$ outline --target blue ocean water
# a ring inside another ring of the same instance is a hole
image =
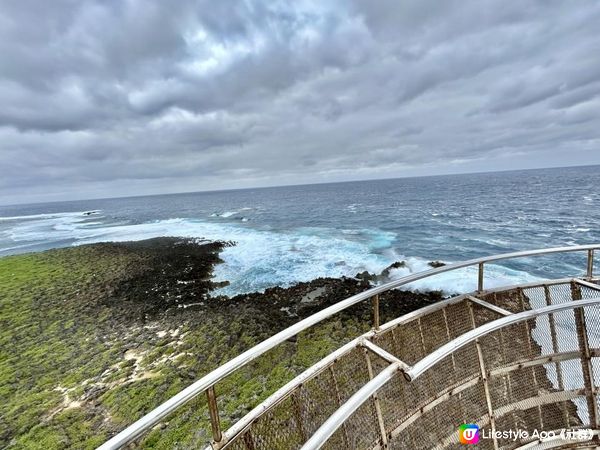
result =
[[[405,260],[408,267],[394,271],[396,277],[429,268],[426,262],[434,260],[449,262],[498,253],[544,247],[594,243],[600,243],[600,166],[412,178],[125,198],[0,207],[0,256],[94,242],[136,240],[160,236],[180,236],[235,241],[237,245],[223,250],[224,263],[216,268],[215,278],[232,282],[222,292],[229,295],[259,290],[276,285],[288,285],[322,276],[354,275],[364,270],[379,272],[394,261]],[[585,271],[584,255],[566,255],[530,258],[492,265],[486,272],[486,285],[492,286],[558,276],[579,275]],[[473,268],[427,280],[411,287],[443,289],[450,292],[473,290],[477,282]]]

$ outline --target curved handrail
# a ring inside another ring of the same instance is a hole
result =
[[[590,258],[595,250],[600,249],[600,244],[560,247],[507,253],[472,259],[447,265],[406,276],[370,289],[350,297],[326,308],[308,317],[263,341],[224,364],[187,387],[101,445],[97,450],[112,450],[121,448],[134,440],[174,411],[200,394],[206,391],[224,378],[281,343],[320,322],[354,305],[386,291],[426,278],[447,272],[471,266],[477,265],[481,268],[483,264],[500,260],[557,253],[588,251],[588,275],[590,271]]]
[[[600,297],[590,299],[578,300],[512,314],[482,325],[456,338],[425,357],[403,373],[409,380],[413,380],[422,374],[443,359],[459,349],[481,337],[504,327],[540,316],[572,309],[600,305]],[[377,376],[352,395],[348,401],[332,414],[306,442],[300,450],[319,450],[326,442],[355,411],[370,398],[397,373],[401,370],[401,366],[397,363],[390,365]]]

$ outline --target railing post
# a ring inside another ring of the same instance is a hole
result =
[[[593,277],[594,254],[594,249],[590,249],[588,250],[587,259],[587,271],[586,276],[588,280],[591,280]]]
[[[477,291],[481,292],[483,291],[484,277],[484,263],[479,263],[478,268],[478,287]]]
[[[219,443],[222,439],[222,434],[220,426],[220,422],[216,397],[214,386],[210,386],[206,391],[207,398],[210,417],[211,423],[212,432],[215,443]]]
[[[373,327],[375,331],[379,331],[380,327],[379,305],[379,295],[377,294],[372,297],[373,315]]]

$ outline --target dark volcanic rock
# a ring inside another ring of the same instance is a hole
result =
[[[439,261],[435,260],[437,261],[432,261],[428,263],[429,266],[433,268],[436,268],[445,266],[446,264],[440,261]]]
[[[406,262],[404,261],[396,261],[383,270],[379,278],[383,280],[388,280],[390,274],[393,269],[396,269],[406,267]]]
[[[374,274],[372,274],[365,270],[366,271],[361,272],[356,274],[355,277],[356,278],[360,280],[371,281],[373,281],[378,277]]]
[[[234,297],[214,296],[213,291],[224,284],[211,281],[212,271],[215,264],[221,263],[219,253],[224,246],[233,244],[222,242],[199,243],[194,240],[177,238],[159,238],[145,241],[102,245],[112,247],[114,251],[124,250],[144,253],[146,263],[132,269],[131,273],[114,287],[106,302],[116,310],[115,321],[128,322],[117,318],[139,319],[142,323],[157,318],[176,327],[183,322],[203,321],[210,315],[231,316],[233,321],[243,317],[252,318],[253,325],[263,330],[265,336],[271,335],[316,312],[372,287],[371,281],[382,279],[365,271],[356,278],[321,278],[287,287],[273,287],[261,292],[238,295]],[[380,295],[381,321],[397,317],[441,299],[440,292],[425,293],[391,290]],[[345,317],[353,316],[370,322],[371,302],[364,301],[344,311],[341,315]],[[389,266],[384,272],[388,274],[391,269],[404,267],[405,263],[401,260]]]
[[[199,243],[194,239],[171,238],[159,238],[142,241],[110,244],[104,245],[121,246],[145,255],[145,264],[134,269],[128,278],[124,279],[115,287],[109,300],[114,306],[124,309],[128,314],[132,313],[139,316],[153,315],[177,306],[192,303],[205,298],[211,290],[221,286],[225,283],[215,283],[211,281],[212,271],[215,264],[220,263],[219,252],[230,243],[221,242]]]

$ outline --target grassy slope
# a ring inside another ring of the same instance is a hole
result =
[[[222,306],[223,314],[208,310],[176,309],[153,315],[123,307],[127,299],[115,297],[124,281],[139,283],[132,275],[146,272],[154,261],[145,253],[125,246],[97,245],[0,259],[0,447],[19,448],[94,448],[108,437],[215,367],[268,336],[286,323],[274,324],[264,318],[256,317],[252,308]],[[338,321],[331,322],[267,355],[247,369],[231,377],[217,387],[223,400],[222,411],[224,426],[246,413],[251,406],[346,339],[358,331],[359,322],[347,317],[343,325]],[[148,434],[143,447],[167,448],[191,446],[208,440],[208,418],[202,397],[185,408],[160,429]]]
[[[209,280],[213,264],[217,263],[221,244],[198,245],[175,239],[164,239],[132,244],[100,244],[20,256],[0,258],[0,447],[42,449],[66,448],[91,449],[208,372],[250,347],[296,321],[299,317],[287,314],[291,306],[302,318],[327,305],[319,304],[307,309],[299,300],[308,292],[324,283],[328,288],[327,303],[333,303],[366,288],[365,282],[351,280],[319,280],[287,289],[275,288],[263,294],[252,294],[233,299],[212,299],[207,295],[212,286]],[[369,328],[369,309],[366,305],[322,324],[273,350],[217,385],[222,424],[225,429],[269,394],[342,343]],[[140,444],[145,448],[196,448],[209,440],[209,424],[205,398],[201,397],[191,402],[146,436]],[[383,297],[383,319],[399,315],[437,298],[394,291]],[[186,309],[176,307],[180,303],[203,303]]]

